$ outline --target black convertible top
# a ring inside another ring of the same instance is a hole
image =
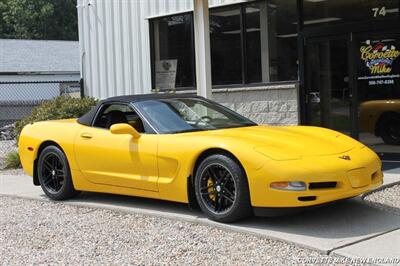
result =
[[[200,96],[184,94],[141,94],[139,95],[134,95],[118,96],[109,98],[102,100],[87,113],[78,119],[78,123],[85,125],[90,126],[97,112],[101,105],[105,103],[120,102],[125,103],[129,103],[142,101],[149,100],[160,100],[164,99],[185,98],[197,98],[206,99]]]

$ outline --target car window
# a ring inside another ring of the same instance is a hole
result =
[[[149,127],[145,125],[140,117],[129,105],[121,104],[109,104],[101,107],[100,111],[94,121],[93,126],[96,127],[108,129],[114,124],[121,123],[126,123],[130,125],[135,128],[138,132],[143,133],[151,133]]]
[[[171,98],[173,99],[151,100],[142,101],[135,103],[136,107],[158,132],[163,133],[175,133],[195,131],[220,129],[227,128],[250,126],[256,125],[255,123],[232,111],[216,103],[195,98]]]

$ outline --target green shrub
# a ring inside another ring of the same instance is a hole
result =
[[[21,164],[19,154],[17,151],[12,151],[7,154],[5,160],[5,169],[10,169],[21,168]]]
[[[43,102],[42,104],[34,108],[31,115],[26,117],[20,121],[17,122],[15,128],[17,137],[19,136],[24,126],[31,123],[41,121],[51,120],[72,118],[76,118],[81,116],[89,111],[92,106],[96,105],[97,101],[96,99],[87,97],[82,99],[78,98],[74,98],[67,96],[60,96],[51,100]]]

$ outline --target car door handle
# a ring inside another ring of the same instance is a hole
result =
[[[88,133],[82,133],[80,136],[83,138],[87,139],[91,139],[92,137],[92,135]]]

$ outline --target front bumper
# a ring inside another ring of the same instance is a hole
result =
[[[379,187],[383,181],[383,174],[381,170],[381,163],[376,154],[367,148],[361,148],[342,154],[323,156],[308,157],[300,160],[282,161],[276,161],[270,160],[260,169],[254,172],[249,180],[249,185],[252,205],[255,209],[268,207],[271,208],[286,208],[315,206],[343,199],[354,197]],[[271,183],[280,181],[301,181],[307,183],[307,190],[303,191],[286,191],[269,188]],[[313,188],[309,186],[312,183],[323,183],[325,182],[334,182],[336,186],[329,188]],[[339,159],[343,155],[351,156],[351,160],[347,160]]]

